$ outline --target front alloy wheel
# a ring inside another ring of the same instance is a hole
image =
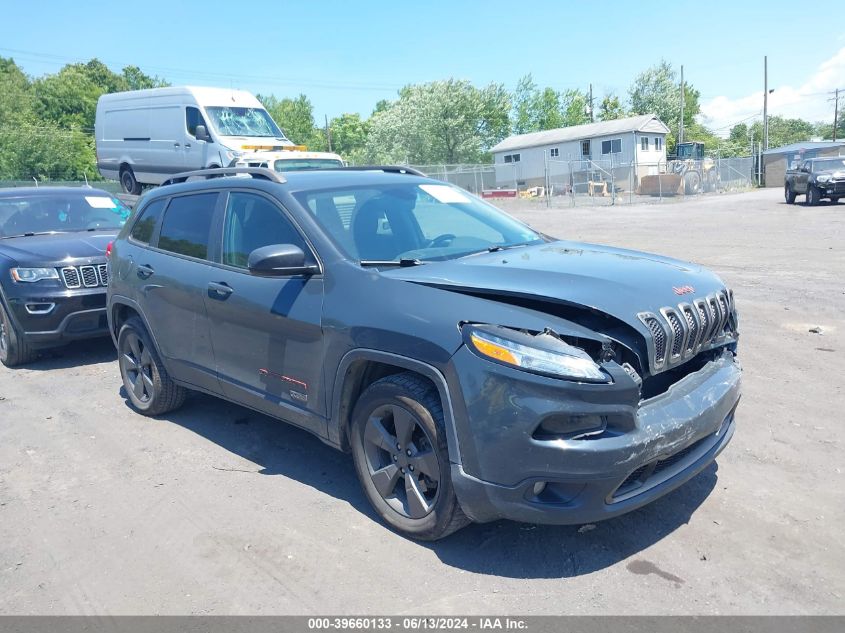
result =
[[[452,485],[443,411],[438,391],[430,381],[410,371],[385,377],[371,384],[359,397],[352,415],[350,431],[350,441],[357,475],[368,500],[384,521],[394,529],[409,537],[426,540],[440,539],[469,523],[459,504]]]
[[[412,414],[401,406],[389,404],[381,407],[372,413],[367,421],[364,433],[364,448],[368,473],[376,489],[389,506],[403,516],[413,519],[420,519],[430,513],[435,503],[440,485],[441,472],[430,439],[425,430],[414,418]]]

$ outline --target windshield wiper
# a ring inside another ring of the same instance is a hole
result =
[[[470,252],[460,256],[461,258],[468,257],[485,253],[492,253],[512,249],[518,247],[527,246],[531,244],[531,242],[526,242],[524,243],[513,244],[507,245],[494,245],[486,248],[482,250]]]
[[[0,239],[10,239],[14,238],[35,236],[42,235],[50,235],[58,232],[56,231],[43,231],[41,232],[27,232],[20,234],[4,236],[0,237]]]
[[[412,259],[408,258],[404,258],[397,260],[361,260],[359,264],[366,267],[371,266],[377,267],[380,266],[389,266],[410,267],[424,264],[425,262],[415,258]]]

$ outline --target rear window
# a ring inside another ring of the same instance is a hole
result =
[[[212,220],[218,195],[217,193],[203,193],[205,194],[187,195],[173,198],[168,206],[163,218],[157,246],[161,249],[183,255],[200,259],[208,259],[208,253]]]

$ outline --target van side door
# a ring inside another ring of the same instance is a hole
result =
[[[293,244],[303,249],[308,262],[317,263],[316,254],[284,208],[273,198],[257,191],[232,190],[228,193],[219,231],[222,239],[219,258],[209,270],[205,297],[218,376],[224,395],[228,398],[310,430],[321,436],[326,436],[326,409],[323,397],[323,335],[321,322],[324,286],[322,274],[266,277],[250,274],[247,265],[249,254],[259,247],[280,244]]]

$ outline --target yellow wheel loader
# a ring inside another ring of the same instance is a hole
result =
[[[669,157],[665,173],[641,177],[639,193],[645,195],[691,195],[714,190],[718,187],[719,177],[715,162],[710,158],[704,156],[704,144],[700,142],[679,143],[676,147],[676,154]]]

